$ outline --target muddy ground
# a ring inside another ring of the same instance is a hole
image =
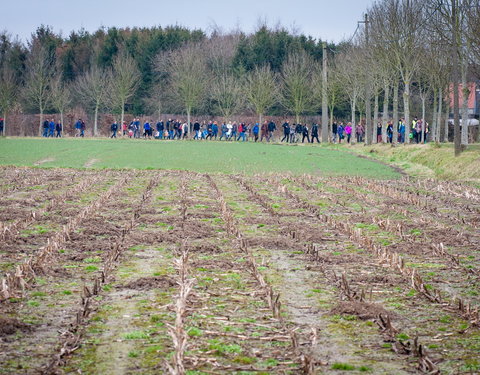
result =
[[[480,322],[477,315],[480,302],[480,192],[464,189],[461,184],[409,181],[375,181],[358,178],[291,177],[286,175],[232,176],[163,171],[106,172],[4,168],[0,170],[2,239],[0,247],[0,279],[16,273],[20,264],[43,264],[32,274],[24,273],[25,289],[12,285],[0,299],[0,374],[158,374],[181,368],[188,374],[340,374],[347,373],[398,374],[424,373],[463,374],[480,373]],[[177,309],[185,284],[191,285],[182,314]],[[42,251],[61,237],[55,252],[44,259]],[[187,344],[180,348],[177,341],[182,333]],[[189,254],[180,268],[182,255]]]

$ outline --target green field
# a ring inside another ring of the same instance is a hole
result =
[[[386,179],[400,177],[395,170],[385,165],[353,155],[344,151],[316,145],[294,145],[262,144],[234,142],[214,142],[137,140],[125,139],[112,140],[108,139],[77,139],[73,138],[55,139],[33,138],[0,138],[0,165],[79,168],[93,168],[98,169],[109,168],[162,169],[187,170],[205,173],[235,173],[239,172],[248,173],[288,172],[296,174],[306,173],[321,176],[354,175]]]

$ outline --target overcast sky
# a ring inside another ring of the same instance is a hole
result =
[[[373,0],[244,0],[237,1],[224,0],[73,0],[0,0],[2,10],[0,28],[6,30],[14,36],[18,35],[25,42],[40,24],[52,26],[55,32],[61,31],[65,37],[73,30],[84,28],[88,31],[94,31],[101,27],[164,26],[176,24],[190,28],[199,28],[208,31],[215,25],[227,31],[237,27],[246,32],[252,32],[260,19],[266,19],[269,25],[273,26],[279,22],[288,29],[295,30],[318,39],[336,42],[349,38],[357,28],[357,23]]]

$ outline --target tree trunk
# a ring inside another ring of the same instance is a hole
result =
[[[325,42],[323,44],[323,57],[322,86],[322,124],[321,133],[322,143],[328,143],[328,104],[327,87],[328,83],[327,68],[327,46]]]
[[[449,141],[449,136],[448,138],[449,132],[449,120],[450,108],[450,104],[449,99],[447,99],[445,113],[444,132],[444,138],[443,142],[448,143]]]
[[[433,142],[437,142],[437,136],[436,138],[437,132],[437,121],[438,101],[437,92],[434,88],[433,90],[434,100],[433,104],[432,115],[432,126],[430,130],[431,137],[431,141]]]
[[[298,114],[294,115],[296,116],[296,123],[298,124],[300,120],[300,115]]]
[[[63,132],[64,126],[64,116],[63,111],[64,110],[60,111],[60,120],[62,127],[62,133],[66,134]]]
[[[365,144],[367,145],[371,145],[372,141],[371,137],[372,133],[372,129],[371,106],[371,99],[370,97],[371,93],[369,84],[367,83],[366,87],[366,91],[365,106],[366,111],[365,112],[365,120],[366,118],[365,125],[366,123],[365,130]]]
[[[421,132],[422,130],[421,138],[421,142],[422,144],[425,143],[425,130],[426,126],[425,119],[426,109],[425,111],[426,102],[426,93],[421,97],[422,103],[422,125]]]
[[[351,118],[352,126],[355,126],[356,124],[355,112],[356,110],[356,96],[355,96],[352,101],[351,110]]]
[[[191,116],[191,109],[187,109],[187,124],[188,128],[190,128]]]
[[[398,123],[399,119],[398,110],[399,94],[398,96],[399,87],[398,80],[395,80],[394,86],[393,105],[393,131],[392,144],[397,144],[398,138]]]
[[[404,100],[404,105],[405,127],[405,143],[410,143],[410,139],[409,134],[411,130],[411,126],[412,126],[410,119],[410,109],[409,105],[410,93],[410,83],[407,79],[404,83],[405,84],[405,88],[403,96]]]
[[[259,113],[259,133],[262,125],[263,118],[263,114],[261,113]]]
[[[442,109],[443,101],[442,88],[439,88],[438,93],[438,104],[437,123],[437,127],[436,142],[441,142],[441,125],[442,113],[443,107]]]
[[[452,1],[451,5],[452,7],[452,21],[453,19],[452,42],[452,65],[453,91],[454,104],[453,102],[454,116],[454,152],[455,156],[459,156],[462,150],[461,147],[460,121],[459,106],[459,91],[458,93],[459,86],[459,50],[460,46],[459,35],[459,31],[458,29],[459,25],[457,5],[457,1]]]
[[[388,111],[389,101],[389,93],[390,89],[388,84],[386,84],[384,88],[384,100],[383,105],[382,126],[382,141],[383,143],[387,143],[387,125],[389,117]]]
[[[4,121],[3,126],[3,134],[1,135],[6,136],[6,132],[7,126],[6,128],[7,120],[6,122],[7,118],[7,112],[5,109],[3,116]]]
[[[461,141],[462,149],[466,149],[468,145],[468,100],[470,92],[467,81],[467,72],[468,66],[467,68],[465,61],[462,65],[462,93],[463,95],[461,117],[462,121],[461,134]]]
[[[374,102],[374,112],[372,128],[372,143],[377,143],[377,137],[376,135],[378,118],[379,114],[379,97],[378,92],[375,93]]]
[[[98,117],[98,104],[95,108],[94,119],[94,126],[93,133],[94,137],[96,137],[98,133],[98,123],[97,125]]]
[[[121,112],[121,117],[119,125],[119,129],[120,129],[119,133],[122,134],[123,134],[122,129],[123,129],[124,117],[124,113],[125,113],[124,109],[124,105],[122,105]]]
[[[42,136],[42,132],[43,120],[43,108],[40,108],[40,117],[39,132],[39,136]]]

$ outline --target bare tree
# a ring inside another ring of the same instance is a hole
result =
[[[52,85],[52,90],[51,97],[52,105],[55,109],[59,111],[60,115],[60,121],[63,127],[64,125],[64,112],[68,109],[72,102],[71,92],[71,88],[66,86],[62,80],[61,75],[57,73],[57,77],[53,80]]]
[[[34,44],[27,61],[27,67],[25,83],[23,91],[23,97],[27,105],[39,111],[40,115],[39,130],[39,135],[42,135],[42,127],[44,112],[47,109],[51,102],[51,85],[54,73],[53,56],[43,47],[38,44]]]
[[[231,73],[222,72],[217,77],[216,75],[210,88],[210,97],[214,105],[218,111],[227,121],[230,120],[231,116],[238,112],[242,108],[244,101],[243,86],[241,80]]]
[[[190,124],[192,111],[199,108],[205,99],[207,85],[209,78],[205,57],[202,45],[197,43],[191,43],[182,48],[168,53],[167,55],[161,53],[157,58],[156,67],[159,72],[165,76],[168,81],[169,87],[178,102],[186,110],[188,124]]]
[[[157,114],[157,120],[161,120],[161,116],[162,112],[171,102],[172,98],[168,95],[168,91],[164,81],[160,81],[155,84],[149,95],[143,98],[144,104],[146,106],[147,110]]]
[[[334,119],[334,112],[340,101],[341,101],[344,94],[344,89],[341,78],[341,72],[336,68],[335,61],[330,64],[328,71],[327,92],[328,102],[328,106],[330,117],[330,127],[332,126]],[[354,140],[352,136],[351,141],[353,144]]]
[[[139,86],[141,75],[136,63],[132,56],[122,49],[122,52],[116,55],[113,61],[112,69],[109,74],[109,88],[108,99],[112,108],[112,109],[120,111],[120,124],[123,124],[124,119],[125,107],[129,100],[133,97]]]
[[[384,0],[373,5],[370,11],[372,26],[372,37],[376,40],[375,44],[384,49],[393,63],[403,82],[404,88],[403,96],[406,134],[411,127],[410,118],[410,106],[411,86],[414,76],[421,64],[422,58],[418,51],[422,44],[424,31],[423,25],[426,21],[425,16],[424,5],[425,1],[421,0]],[[394,90],[394,96],[399,93]],[[408,135],[404,141],[408,142]],[[393,128],[396,129],[396,123]]]
[[[257,67],[246,76],[245,92],[244,92],[249,106],[259,117],[259,124],[263,122],[263,117],[268,109],[272,107],[276,102],[278,89],[275,75],[267,64],[263,66]]]
[[[206,56],[207,65],[212,75],[212,81],[209,90],[209,98],[218,113],[222,115],[227,121],[244,106],[243,84],[242,77],[233,70],[233,59],[235,55],[240,35],[236,33],[227,35],[223,35],[217,30],[214,36],[208,42],[204,42],[204,49]]]
[[[282,81],[282,103],[286,109],[295,115],[296,123],[300,123],[300,116],[317,108],[317,102],[314,94],[313,79],[312,79],[315,68],[315,63],[311,57],[305,51],[294,53],[289,55],[283,64],[281,73]]]
[[[4,65],[0,71],[0,110],[3,115],[4,127],[3,134],[6,134],[7,124],[7,115],[10,110],[14,105],[17,98],[18,82],[13,71],[5,65]]]
[[[87,110],[94,110],[94,120],[93,135],[98,136],[98,115],[99,111],[105,104],[107,95],[108,81],[108,74],[103,70],[95,66],[93,66],[90,70],[76,80],[75,85],[75,89],[77,96],[81,103],[85,106]]]
[[[356,111],[357,105],[363,86],[363,81],[361,67],[358,63],[360,56],[360,51],[356,46],[351,46],[350,48],[337,55],[335,60],[335,64],[338,75],[342,85],[345,89],[345,91],[350,101],[352,127],[355,128],[356,122]]]
[[[465,48],[471,32],[468,32],[468,17],[471,13],[471,9],[479,6],[478,1],[472,0],[431,0],[426,3],[426,7],[430,14],[430,19],[429,26],[436,34],[440,42],[447,47],[447,52],[451,61],[451,78],[453,93],[454,133],[454,143],[455,155],[457,156],[463,151],[460,127],[460,112],[459,89],[459,84],[461,77],[462,65],[467,64],[466,60],[468,57],[466,53],[467,49]]]

